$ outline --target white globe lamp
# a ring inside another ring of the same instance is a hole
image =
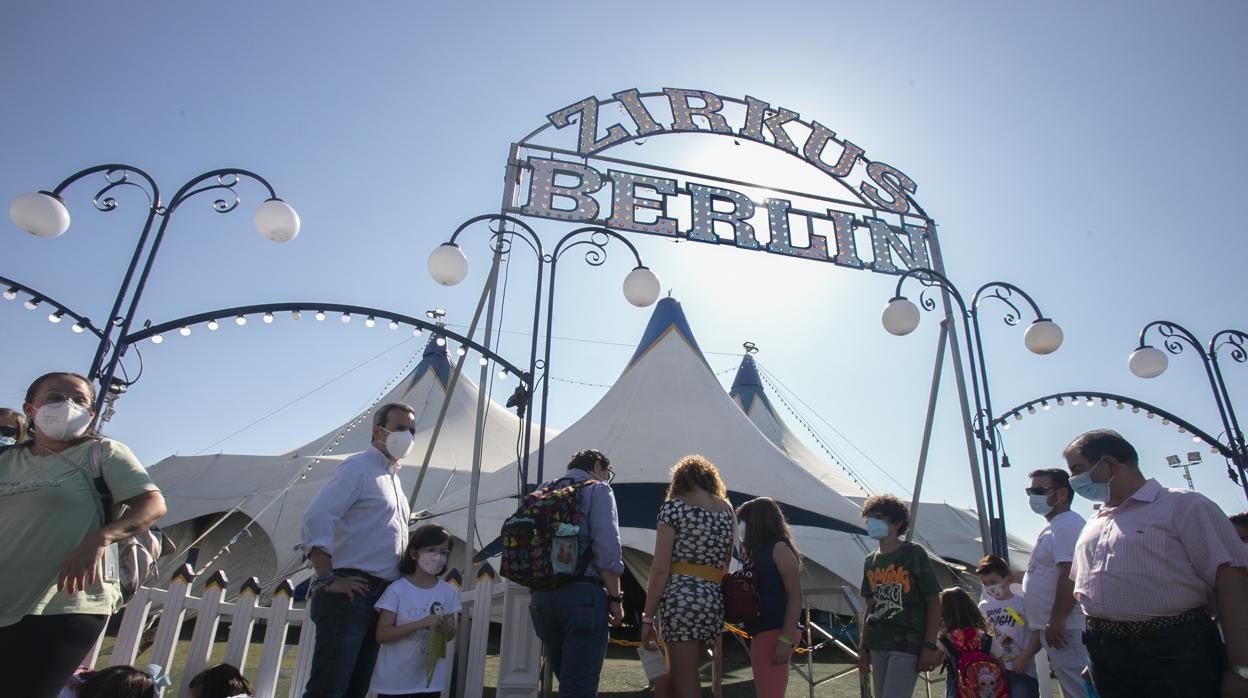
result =
[[[41,191],[20,195],[11,201],[9,209],[10,219],[21,229],[38,237],[49,238],[57,237],[65,232],[70,224],[70,214],[60,198],[48,192]]]
[[[258,206],[253,217],[253,223],[260,234],[270,241],[282,243],[293,239],[299,234],[301,222],[297,212],[287,203],[279,199],[269,199]]]
[[[659,296],[661,289],[661,284],[659,278],[652,270],[644,266],[638,266],[627,275],[623,283],[623,291],[628,302],[637,307],[647,307],[655,303]]]
[[[1128,362],[1129,369],[1136,376],[1142,378],[1154,378],[1164,372],[1168,365],[1168,358],[1165,352],[1152,346],[1142,346],[1131,353]]]
[[[904,297],[899,296],[891,300],[883,311],[882,320],[885,329],[891,334],[898,336],[904,336],[914,331],[918,326],[920,317],[918,307],[911,301]]]
[[[1030,324],[1024,335],[1024,342],[1028,349],[1035,354],[1044,355],[1050,354],[1058,350],[1062,343],[1064,335],[1059,325],[1047,319],[1040,319]]]
[[[466,276],[468,269],[468,260],[456,243],[447,242],[439,246],[430,254],[427,264],[430,275],[438,283],[445,286],[453,286],[461,282]]]

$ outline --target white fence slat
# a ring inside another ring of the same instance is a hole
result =
[[[121,623],[109,662],[110,666],[125,665],[132,665],[137,657],[138,645],[154,600],[162,603],[167,595],[167,591],[141,587],[125,606]]]
[[[529,609],[530,590],[520,585],[503,581],[504,603],[497,697],[502,698],[536,698],[540,683],[540,661],[541,645],[533,628]]]
[[[310,674],[316,635],[315,625],[310,618],[310,598],[305,604],[303,621],[300,625],[300,632],[297,647],[296,663],[291,683],[290,698],[298,698],[303,695],[304,687]]]
[[[293,617],[302,621],[305,611],[292,611],[293,591],[287,579],[281,583],[274,594],[271,605],[267,609],[268,620],[258,669],[255,673],[255,696],[271,696],[275,693],[288,623]]]
[[[211,654],[220,618],[230,609],[222,601],[228,582],[224,572],[218,570],[209,580],[203,590],[189,651],[181,671],[177,673],[178,679],[178,695],[187,695],[189,680],[206,667]]]
[[[260,590],[258,580],[253,577],[244,582],[239,595],[234,603],[235,607],[230,623],[230,628],[224,662],[237,666],[246,676],[246,661],[253,631],[256,606]]]
[[[463,678],[463,696],[483,696],[485,657],[487,648],[491,606],[495,580],[492,568],[486,563],[482,569],[474,589],[469,592],[472,596],[471,619],[468,643],[468,656]]]
[[[199,598],[187,596],[194,576],[189,567],[184,565],[184,569],[175,575],[171,581],[157,628],[149,663],[157,664],[167,671],[170,669],[187,607],[194,608],[198,606]]]

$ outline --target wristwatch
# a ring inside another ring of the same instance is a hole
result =
[[[622,596],[614,596],[608,595],[607,597],[609,604],[611,603],[622,604]]]
[[[1228,667],[1230,671],[1242,679],[1248,680],[1248,666],[1242,665],[1232,665]]]
[[[323,586],[331,583],[334,577],[334,573],[332,570],[321,576],[314,577],[313,586]]]

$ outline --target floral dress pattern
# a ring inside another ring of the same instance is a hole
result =
[[[665,642],[698,641],[711,642],[721,633],[724,613],[722,591],[719,585],[701,577],[673,573],[668,578],[659,603],[659,612]],[[671,499],[664,502],[659,511],[657,521],[672,526],[675,531],[671,562],[683,562],[722,568],[733,541],[733,515],[731,510],[716,512],[692,506],[678,499]]]

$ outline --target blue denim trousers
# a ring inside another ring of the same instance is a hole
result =
[[[321,587],[314,590],[309,603],[310,617],[317,628],[310,674],[303,693],[304,698],[366,698],[379,650],[376,638],[378,615],[374,605],[385,588],[385,584],[374,584],[364,593],[351,598],[346,594],[327,592]]]
[[[559,695],[568,698],[592,698],[597,696],[600,676],[609,638],[608,610],[605,590],[599,585],[587,581],[571,583],[554,590],[532,592],[530,611],[536,633],[543,643],[548,661],[559,682]]]

